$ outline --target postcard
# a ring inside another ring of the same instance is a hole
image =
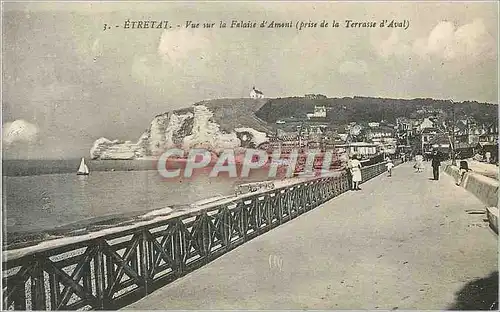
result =
[[[27,2],[2,1],[2,309],[25,310],[498,310],[498,3],[494,1],[407,2],[285,1],[149,1]]]

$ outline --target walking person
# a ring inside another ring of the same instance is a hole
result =
[[[418,173],[423,171],[424,168],[423,163],[423,156],[421,154],[417,154],[415,157],[415,163],[414,167]]]
[[[439,153],[436,151],[434,151],[432,155],[432,160],[431,164],[433,169],[433,179],[435,180],[439,180],[439,169],[441,160],[440,157]]]
[[[389,178],[390,177],[392,176],[392,169],[394,166],[394,165],[391,160],[388,160],[387,164],[386,165]]]
[[[361,163],[358,159],[358,155],[354,155],[352,161],[351,159],[351,164],[350,168],[352,177],[353,185],[353,190],[362,190],[359,188],[359,184],[362,180],[361,169]]]

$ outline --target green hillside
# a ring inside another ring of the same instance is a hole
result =
[[[459,102],[453,103],[444,100],[424,99],[396,99],[361,97],[328,98],[324,97],[290,97],[286,98],[262,99],[239,98],[235,99],[218,99],[201,101],[193,105],[206,105],[214,114],[213,120],[219,124],[222,130],[230,132],[235,128],[249,127],[262,132],[274,132],[277,120],[289,117],[305,117],[306,113],[314,112],[314,106],[324,106],[328,108],[327,121],[333,125],[341,125],[352,121],[359,122],[379,121],[383,120],[394,123],[397,117],[419,118],[427,116],[429,110],[442,110],[451,119],[453,106],[454,106],[457,120],[466,116],[472,117],[481,124],[493,124],[498,123],[498,105],[494,104],[473,102]],[[173,111],[173,113],[180,114],[193,111],[193,107]],[[185,134],[190,133],[189,121],[187,123]]]
[[[429,99],[393,99],[364,97],[344,98],[320,98],[314,99],[302,97],[283,98],[271,99],[260,108],[256,113],[259,118],[273,124],[279,119],[295,116],[296,117],[305,116],[305,114],[313,111],[315,105],[326,106],[329,110],[327,116],[328,121],[334,124],[340,124],[353,121],[360,122],[385,120],[393,123],[397,117],[419,117],[419,110],[426,109],[441,109],[450,117],[454,105],[457,119],[466,116],[474,117],[479,123],[497,123],[498,117],[498,105],[485,103],[471,102],[458,102],[453,104],[449,101]]]

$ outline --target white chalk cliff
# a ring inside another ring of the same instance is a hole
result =
[[[225,149],[254,148],[268,141],[267,134],[246,126],[225,131],[221,130],[221,126],[215,121],[213,112],[204,105],[197,105],[190,109],[166,113],[156,116],[152,121],[149,128],[143,134],[135,144],[129,141],[110,140],[105,138],[101,138],[95,141],[90,153],[91,159],[137,159],[149,157],[157,157],[167,149],[172,148],[180,148],[186,150],[190,148],[204,148],[216,152]]]

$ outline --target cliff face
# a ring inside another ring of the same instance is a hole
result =
[[[145,156],[145,152],[141,149],[139,144],[135,144],[129,141],[109,140],[105,138],[100,138],[94,142],[94,144],[90,151],[91,159],[132,159],[139,158]]]
[[[252,116],[254,112],[265,103],[261,100],[251,100],[245,99],[231,104],[230,100],[217,100],[198,103],[190,108],[157,115],[152,121],[149,128],[143,133],[137,142],[110,140],[103,138],[96,140],[90,151],[91,159],[137,159],[147,157],[159,157],[166,149],[173,148],[189,149],[194,148],[204,148],[216,152],[225,149],[254,148],[263,143],[267,142],[267,124]],[[238,118],[238,112],[243,113],[244,117]],[[251,106],[250,110],[244,107]]]

